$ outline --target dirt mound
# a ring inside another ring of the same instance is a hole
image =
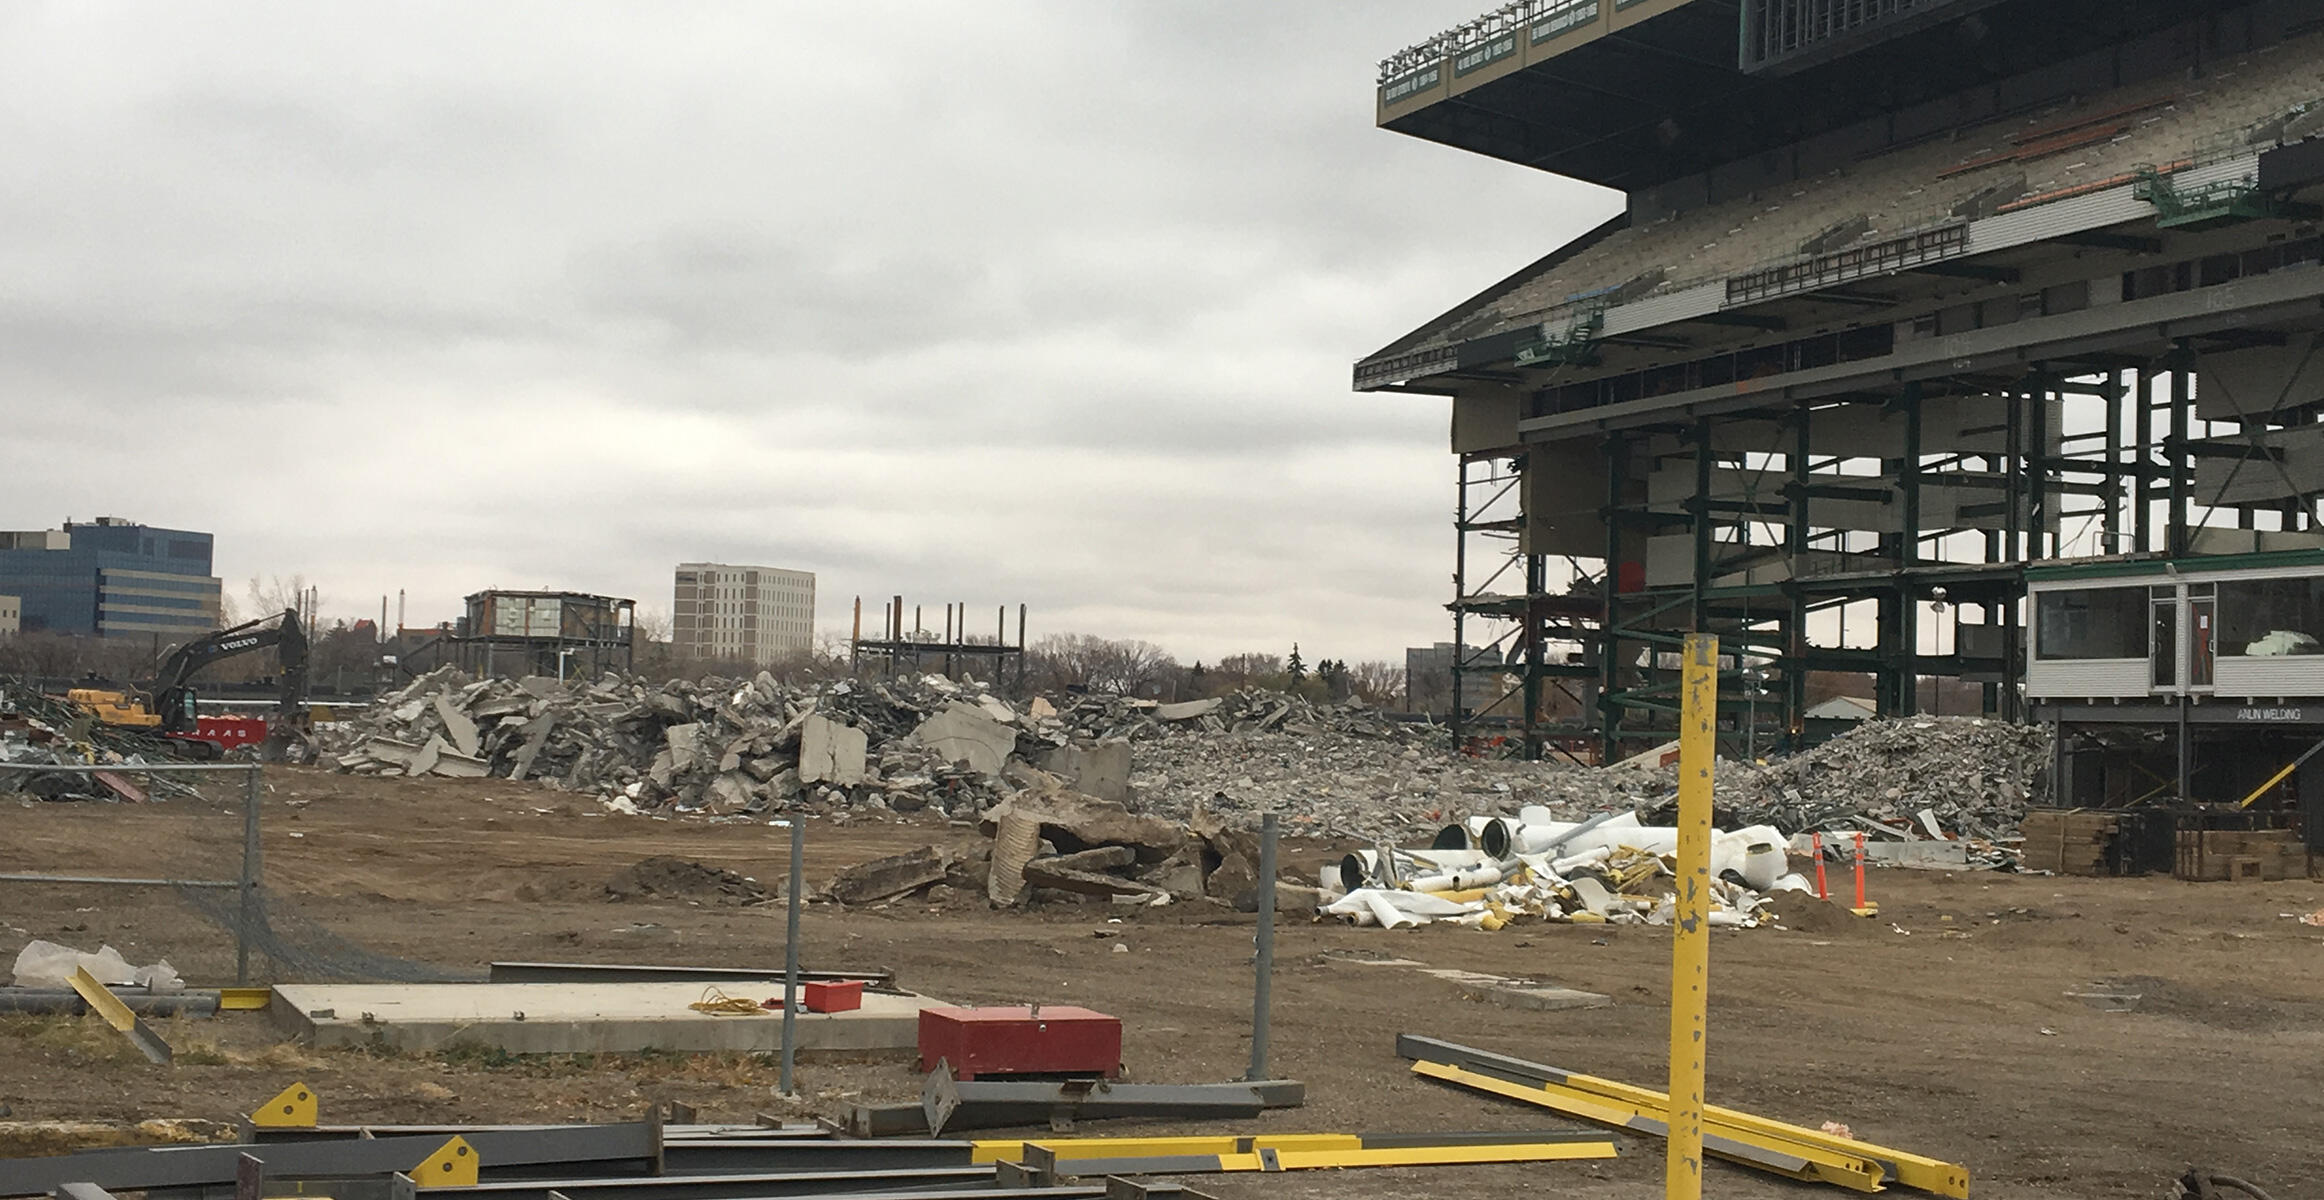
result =
[[[1764,912],[1785,930],[1820,935],[1860,934],[1884,928],[1865,918],[1858,917],[1842,904],[1821,900],[1807,892],[1781,892],[1773,896]]]
[[[744,905],[765,902],[772,898],[769,892],[755,881],[737,873],[670,856],[655,856],[640,860],[618,873],[604,886],[607,900],[617,902],[640,900],[680,900],[706,904]]]

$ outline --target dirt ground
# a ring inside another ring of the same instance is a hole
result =
[[[2324,907],[2320,883],[2218,884],[1875,871],[1876,921],[1825,909],[1781,930],[1718,931],[1713,947],[1709,1090],[1713,1101],[1812,1126],[1836,1119],[1867,1139],[1969,1164],[1977,1196],[2159,1197],[2195,1162],[2258,1181],[2280,1199],[2324,1194],[2324,931],[2291,918]],[[499,959],[779,965],[783,950],[783,906],[605,898],[605,884],[642,858],[664,854],[755,877],[777,891],[787,834],[762,822],[702,823],[602,815],[587,800],[501,780],[391,782],[288,769],[270,774],[263,839],[268,887],[322,926],[369,949],[465,970]],[[1566,1126],[1556,1115],[1414,1079],[1392,1050],[1395,1033],[1417,1031],[1659,1089],[1665,1069],[1669,939],[1662,929],[1529,925],[1492,934],[1447,928],[1388,933],[1293,918],[1279,931],[1272,1072],[1308,1082],[1308,1107],[1231,1125],[1237,1131],[1441,1131]],[[0,1117],[12,1121],[234,1118],[295,1079],[318,1089],[328,1122],[493,1122],[633,1118],[652,1099],[680,1098],[714,1119],[835,1113],[851,1100],[915,1098],[919,1083],[907,1061],[804,1061],[799,1106],[778,1100],[772,1060],[729,1056],[516,1060],[476,1053],[400,1056],[288,1046],[262,1013],[159,1025],[182,1053],[174,1068],[150,1067],[99,1025],[51,1018],[0,1018]],[[1145,1081],[1217,1081],[1241,1075],[1249,1057],[1251,917],[1197,904],[1131,911],[1087,905],[997,915],[964,898],[949,904],[806,912],[802,956],[817,969],[892,967],[905,985],[957,1003],[1082,1003],[1123,1017],[1131,1075]],[[241,826],[226,807],[184,799],[146,805],[0,803],[0,869],[232,875]],[[232,943],[166,890],[0,883],[0,962],[34,937],[170,960],[197,984],[232,980]],[[1540,1186],[1562,1196],[1659,1196],[1662,1143],[1623,1135],[1615,1162],[1211,1178],[1198,1186],[1228,1197],[1444,1195]],[[977,846],[974,830],[937,823],[815,821],[806,830],[811,883],[854,862],[927,844]],[[1612,996],[1610,1008],[1522,1013],[1465,999],[1455,985],[1389,959],[1541,980]],[[1807,1188],[1714,1164],[1705,1191],[1716,1196],[1805,1195]],[[2142,995],[2135,1012],[2103,1012],[2070,995],[2099,983]],[[1292,846],[1285,866],[1311,872],[1323,848]],[[1114,1122],[1090,1132],[1192,1132],[1165,1125]]]

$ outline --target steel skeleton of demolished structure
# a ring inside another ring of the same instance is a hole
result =
[[[1610,311],[1607,337],[1634,351],[1618,363],[1544,370],[1516,365],[1517,340],[1498,335],[1362,388],[1453,396],[1456,458],[1454,643],[1484,646],[1483,666],[1523,681],[1494,712],[1455,715],[1456,746],[1497,715],[1521,730],[1527,756],[1540,757],[1551,738],[1542,700],[1555,688],[1583,710],[1607,759],[1674,736],[1679,638],[1687,629],[1717,633],[1727,653],[1720,710],[1737,753],[1753,720],[1763,748],[1804,737],[1811,671],[1871,675],[1880,715],[1919,714],[1923,679],[1979,684],[1985,714],[2024,720],[2026,570],[2067,553],[2176,562],[2233,547],[2324,544],[2317,475],[2300,460],[2324,433],[2324,238],[2298,221],[2324,180],[2324,140],[2244,152],[2179,172],[2188,189],[2248,178],[2266,182],[2277,212],[2197,230],[2162,229],[2132,180],[2045,208],[1969,224],[1959,254],[1787,293],[1696,305],[1685,292]],[[1869,609],[1871,646],[1849,646],[1830,631]]]
[[[855,598],[849,648],[851,671],[860,677],[869,666],[884,676],[933,670],[949,678],[970,666],[981,666],[988,681],[998,684],[1013,664],[1015,672],[1014,684],[1021,692],[1024,681],[1024,659],[1027,606],[1018,606],[1015,644],[1008,643],[1008,615],[1006,605],[997,607],[995,636],[990,642],[971,640],[965,603],[948,603],[945,608],[945,628],[940,641],[922,625],[922,609],[915,604],[909,630],[904,624],[904,598],[899,593],[883,609],[879,636],[864,637],[862,598]]]

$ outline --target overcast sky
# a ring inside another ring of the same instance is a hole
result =
[[[679,4],[109,5],[59,2],[0,5],[0,395],[5,396],[0,527],[37,528],[102,514],[213,532],[230,593],[254,575],[303,574],[323,588],[326,616],[377,615],[380,595],[407,589],[413,625],[455,616],[461,595],[491,586],[612,592],[666,614],[677,561],[711,559],[816,571],[821,628],[844,633],[853,595],[1032,607],[1031,630],[1150,639],[1188,660],[1248,649],[1365,659],[1448,638],[1451,478],[1443,401],[1352,394],[1349,364],[1615,210],[1607,194],[1373,128],[1375,60],[1491,6],[1483,0]]]

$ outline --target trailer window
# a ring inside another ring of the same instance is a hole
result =
[[[2144,587],[2113,587],[2037,593],[2036,657],[2043,660],[2144,659],[2148,654],[2147,593]]]
[[[2324,576],[2220,581],[2217,590],[2217,653],[2223,657],[2265,657],[2324,654]]]

